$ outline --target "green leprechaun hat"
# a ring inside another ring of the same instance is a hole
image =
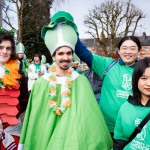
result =
[[[56,25],[60,23],[64,23],[69,25],[73,27],[73,28],[77,34],[78,35],[79,35],[77,27],[75,23],[74,24],[74,20],[70,13],[64,11],[60,11],[58,12],[52,16],[50,24],[47,26],[43,26],[41,33],[41,37],[44,39],[46,32],[48,29],[52,29],[52,28],[56,27]]]
[[[25,48],[23,44],[22,43],[18,43],[16,47],[16,53],[24,53],[25,52]]]

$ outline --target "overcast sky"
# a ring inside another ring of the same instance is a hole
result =
[[[90,35],[86,34],[85,35],[86,28],[83,23],[84,17],[84,16],[88,15],[88,11],[89,9],[93,9],[95,5],[98,5],[105,1],[103,0],[64,0],[65,2],[60,4],[56,6],[55,7],[55,3],[53,7],[52,6],[51,15],[52,15],[58,11],[61,10],[67,11],[67,12],[71,13],[74,18],[75,23],[77,24],[80,36],[80,38],[90,38]],[[143,32],[147,32],[145,33],[150,36],[150,0],[132,0],[132,4],[133,2],[135,4],[137,8],[141,9],[146,16],[146,18],[141,21],[139,25],[141,25],[141,26],[136,33],[137,35],[141,35]]]

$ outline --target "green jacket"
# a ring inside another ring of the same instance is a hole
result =
[[[114,132],[114,139],[117,140],[117,141],[114,148],[116,150],[122,149],[122,145],[127,141],[134,130],[147,115],[149,112],[150,114],[150,104],[146,106],[142,106],[138,104],[139,105],[134,104],[135,102],[132,98],[131,96],[130,96],[127,102],[124,103],[120,109],[116,123],[116,124]],[[150,150],[150,120],[143,128],[141,132],[127,145],[124,148],[124,150]]]
[[[134,68],[125,65],[119,60],[107,73],[104,79],[101,91],[100,103],[99,104],[110,132],[114,132],[114,129],[116,120],[118,113],[119,110],[121,106],[127,99],[130,94],[131,96],[132,91],[132,87],[131,80],[132,73]],[[112,58],[104,57],[97,55],[93,54],[92,65],[92,69],[96,74],[102,78],[103,78],[103,73],[109,65],[113,60]]]
[[[28,75],[27,70],[29,66],[29,64],[27,60],[23,60],[22,63],[22,70],[27,78]]]
[[[24,147],[24,150],[109,150],[112,148],[112,140],[102,114],[97,103],[91,87],[87,79],[83,75],[79,75],[77,72],[73,72],[72,80],[71,97],[71,106],[66,109],[64,113],[60,116],[56,115],[56,114],[53,110],[49,108],[48,104],[49,98],[49,74],[46,74],[36,80],[33,86],[30,97],[25,117],[21,135],[19,147],[19,150],[23,150],[22,148]],[[60,106],[61,100],[61,86],[62,82],[66,77],[57,77],[56,91],[56,101]]]

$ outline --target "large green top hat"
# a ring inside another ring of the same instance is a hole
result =
[[[44,41],[51,54],[51,56],[53,55],[56,50],[60,47],[65,46],[69,47],[73,50],[75,49],[75,45],[77,41],[77,34],[73,28],[73,27],[67,24],[65,24],[59,23],[56,27],[51,29],[47,30],[45,36]]]
[[[16,53],[24,53],[25,49],[24,45],[22,43],[18,43],[18,45],[16,47]]]
[[[46,32],[48,29],[51,29],[57,26],[57,24],[62,23],[68,24],[68,25],[72,26],[75,31],[77,34],[78,35],[79,35],[77,27],[75,23],[74,24],[74,20],[72,16],[68,12],[62,11],[60,11],[58,12],[52,16],[50,24],[47,26],[43,26],[41,33],[41,37],[44,39]]]

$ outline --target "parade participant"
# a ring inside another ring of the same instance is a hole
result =
[[[137,149],[143,150],[150,149],[150,116],[148,121],[137,135],[135,133],[131,141],[128,142],[129,138],[135,129],[150,112],[150,58],[145,58],[143,59],[138,61],[135,67],[132,77],[132,85],[133,95],[128,98],[127,102],[124,103],[121,107],[119,111],[115,127],[114,134],[114,150],[129,150],[134,149],[139,150]]]
[[[15,44],[13,36],[7,31],[1,27],[0,30],[0,118],[2,122],[1,126],[0,147],[1,150],[6,150],[10,149],[13,150],[17,150],[20,134],[22,126],[20,117],[19,117],[21,113],[25,111],[27,103],[28,97],[27,83],[24,74],[20,69],[19,71],[19,64],[17,60],[16,59]]]
[[[67,150],[71,149],[78,150],[85,150],[89,149],[94,150],[110,150],[112,147],[112,140],[106,124],[103,117],[95,98],[91,86],[86,77],[74,71],[70,64],[72,64],[74,47],[76,43],[77,39],[77,35],[73,27],[69,24],[65,23],[59,23],[52,27],[53,21],[51,24],[47,26],[43,27],[42,32],[43,37],[46,45],[50,52],[54,62],[49,68],[49,72],[37,80],[33,86],[24,122],[19,146],[19,150],[49,150],[47,149],[56,150]],[[59,12],[51,19],[53,20],[59,13],[60,17],[59,20],[64,21],[62,20],[70,17],[70,14],[63,12]],[[61,14],[66,14],[65,18],[61,18]]]
[[[45,65],[41,63],[42,57],[43,56],[39,53],[35,53],[33,59],[33,64],[30,65],[28,69],[28,91],[30,92],[35,81],[36,80],[41,76],[47,72],[46,70],[46,66]]]
[[[22,43],[18,43],[16,47],[17,60],[18,59],[20,63],[19,68],[20,66],[20,68],[24,73],[27,78],[28,73],[27,75],[27,70],[29,66],[28,62],[25,58],[25,53],[24,55],[25,48],[23,44]]]
[[[131,78],[135,63],[136,63],[137,57],[141,48],[141,46],[140,42],[138,38],[134,36],[126,36],[121,39],[118,45],[118,52],[120,56],[120,58],[109,70],[105,76],[102,86],[99,105],[101,109],[110,132],[113,137],[114,128],[118,112],[122,104],[126,101],[128,97],[132,92]],[[78,41],[76,45],[75,51],[79,58],[87,64],[101,79],[103,79],[103,75],[106,70],[108,67],[114,60],[115,59],[107,57],[96,55],[98,54],[92,54],[82,43],[78,38]]]

